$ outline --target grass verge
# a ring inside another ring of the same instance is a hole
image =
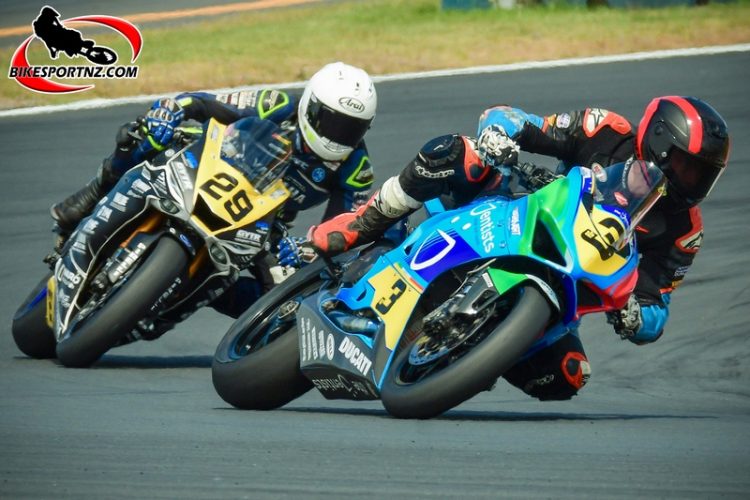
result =
[[[654,9],[588,9],[560,3],[507,10],[441,11],[439,0],[373,0],[325,4],[241,14],[160,27],[146,24],[140,27],[145,43],[137,63],[140,68],[137,80],[95,80],[96,89],[76,94],[50,95],[33,93],[5,76],[0,84],[0,109],[37,105],[57,104],[84,99],[239,86],[260,83],[305,80],[325,63],[339,59],[365,68],[372,74],[417,71],[665,49],[750,42],[750,0],[696,7],[674,7]],[[96,34],[96,43],[114,48],[124,60],[129,49],[125,41],[115,34]],[[28,49],[31,64],[52,64],[42,43],[36,39]],[[0,48],[0,59],[8,66],[15,47]],[[56,63],[82,64],[61,55]],[[65,83],[88,83],[92,81],[65,81]]]

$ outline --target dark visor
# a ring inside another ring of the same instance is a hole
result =
[[[341,145],[354,148],[361,141],[369,127],[372,120],[370,119],[366,120],[350,116],[336,111],[322,103],[312,96],[309,103],[306,115],[307,120],[318,135],[325,139],[330,140]]]
[[[669,165],[672,172],[670,179],[680,193],[684,196],[691,199],[700,200],[706,197],[713,187],[716,181],[723,171],[723,169],[703,159],[696,157],[676,148],[674,148],[670,158]]]

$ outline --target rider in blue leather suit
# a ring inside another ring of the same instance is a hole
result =
[[[226,125],[251,116],[271,121],[294,134],[293,168],[288,169],[283,180],[292,195],[277,217],[285,223],[290,224],[300,211],[327,203],[323,220],[356,208],[367,200],[373,180],[373,171],[363,138],[376,113],[377,97],[373,82],[364,70],[340,62],[326,65],[311,78],[301,96],[296,97],[285,92],[271,89],[215,94],[201,92],[183,93],[174,98],[157,100],[142,119],[124,125],[118,132],[115,151],[103,161],[96,177],[80,190],[51,208],[51,213],[59,228],[63,241],[92,210],[94,206],[130,168],[155,155],[169,144],[178,125],[188,120],[203,122],[213,118]],[[274,284],[274,277],[266,275],[241,279],[211,304],[216,309],[235,318]],[[135,140],[135,131],[147,137],[142,141]],[[278,234],[276,240],[286,235]]]

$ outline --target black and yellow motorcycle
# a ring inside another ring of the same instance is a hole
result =
[[[279,211],[290,195],[282,179],[289,165],[292,145],[287,133],[272,122],[255,118],[246,118],[226,127],[212,119],[194,133],[181,135],[158,156],[131,169],[81,223],[63,247],[51,273],[39,283],[15,314],[12,330],[16,344],[23,353],[36,358],[57,357],[64,366],[88,367],[113,347],[139,339],[152,339],[223,293],[236,279],[242,269],[250,267],[267,254]]]

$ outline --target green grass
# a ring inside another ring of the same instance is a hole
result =
[[[52,96],[32,93],[6,77],[0,85],[0,108],[68,102],[73,100],[237,86],[253,84],[305,80],[327,61],[342,60],[363,67],[373,74],[382,74],[609,54],[662,49],[750,42],[750,0],[696,7],[677,7],[657,9],[588,9],[563,3],[505,10],[441,11],[439,0],[370,0],[261,11],[161,27],[145,24],[140,26],[144,39],[139,78],[133,82],[99,81],[94,90],[68,96]],[[96,37],[97,42],[115,48],[124,60],[128,45],[118,36],[101,34]],[[50,64],[42,43],[36,41],[30,51],[31,63]],[[0,50],[7,65],[15,47]],[[61,55],[60,61],[70,65],[70,60]]]

